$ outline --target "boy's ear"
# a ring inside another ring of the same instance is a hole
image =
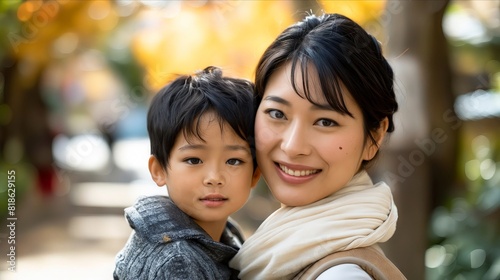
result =
[[[166,185],[166,173],[160,163],[155,156],[151,155],[149,159],[148,165],[151,176],[154,182],[160,187],[162,187]]]
[[[251,186],[252,188],[255,187],[259,180],[261,175],[261,172],[259,168],[260,167],[256,167],[253,174],[252,179]]]
[[[389,121],[387,117],[385,117],[380,123],[380,125],[378,129],[372,132],[371,132],[373,137],[376,141],[376,145],[370,139],[365,148],[365,151],[363,159],[366,160],[371,160],[376,154],[383,141],[387,131],[389,125]]]

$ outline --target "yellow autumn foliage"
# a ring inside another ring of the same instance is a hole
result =
[[[367,22],[374,19],[378,18],[382,13],[386,4],[386,0],[371,0],[366,1],[348,0],[321,0],[319,1],[323,8],[325,12],[330,13],[337,13],[342,14],[350,18],[358,23],[362,25]]]
[[[222,1],[221,3],[207,4],[201,7],[192,7],[184,4],[176,16],[169,18],[158,17],[159,11],[153,10],[144,11],[139,17],[157,17],[162,19],[153,25],[135,34],[132,45],[133,53],[137,59],[148,71],[144,82],[153,89],[157,89],[176,74],[190,73],[210,65],[221,66],[227,74],[234,75],[251,79],[258,59],[264,50],[279,33],[287,26],[293,22],[292,6],[290,2],[274,1]]]
[[[209,65],[221,66],[227,74],[253,79],[255,66],[260,56],[266,48],[284,28],[303,17],[307,11],[301,11],[307,6],[302,2],[277,0],[257,1],[174,1],[164,2],[162,7],[146,6],[137,2],[133,13],[127,16],[120,15],[120,4],[110,0],[78,1],[52,1],[30,0],[20,4],[17,13],[18,20],[22,23],[20,31],[9,34],[10,43],[18,56],[39,64],[47,64],[54,58],[53,49],[59,38],[76,38],[77,49],[81,51],[88,47],[99,47],[106,40],[106,36],[121,28],[125,23],[137,26],[130,35],[130,47],[133,58],[145,69],[144,85],[155,92],[176,74],[192,73]],[[361,24],[378,17],[384,9],[385,1],[348,1],[320,0],[316,3],[325,11],[345,14]]]

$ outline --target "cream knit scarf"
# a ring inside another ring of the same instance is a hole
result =
[[[268,217],[248,240],[244,242],[242,247],[230,263],[230,267],[240,270],[239,278],[244,279],[290,279],[305,267],[333,252],[368,246],[381,242],[387,241],[395,232],[397,217],[397,209],[393,201],[390,188],[384,182],[374,185],[366,172],[362,171],[356,175],[345,187],[328,197],[309,205],[297,207],[291,207],[283,206]]]

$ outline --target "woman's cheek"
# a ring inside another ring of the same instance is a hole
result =
[[[276,139],[276,138],[279,134],[273,130],[270,126],[258,118],[257,117],[255,128],[255,143],[257,147],[264,147]]]
[[[324,140],[316,143],[318,144],[315,145],[317,149],[319,154],[323,155],[331,159],[335,159],[341,157],[341,158],[349,156],[352,151],[351,150],[352,146],[350,144],[343,141],[338,141],[334,140],[330,139],[322,139]]]
[[[267,146],[271,142],[273,138],[273,134],[268,130],[264,129],[259,129],[261,130],[256,130],[256,138],[255,143],[257,148],[260,149],[261,149]]]

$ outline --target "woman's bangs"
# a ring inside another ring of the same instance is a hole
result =
[[[297,95],[306,99],[313,104],[320,106],[324,106],[324,104],[319,102],[313,98],[312,90],[314,85],[311,82],[311,75],[317,75],[314,80],[319,81],[322,93],[332,110],[336,111],[344,115],[352,116],[345,104],[344,97],[344,91],[339,77],[333,72],[327,64],[327,60],[321,59],[312,59],[305,55],[299,56],[294,56],[291,61],[291,80],[292,86]],[[295,74],[296,71],[300,71],[300,85]],[[310,71],[310,69],[314,69],[316,71]]]

